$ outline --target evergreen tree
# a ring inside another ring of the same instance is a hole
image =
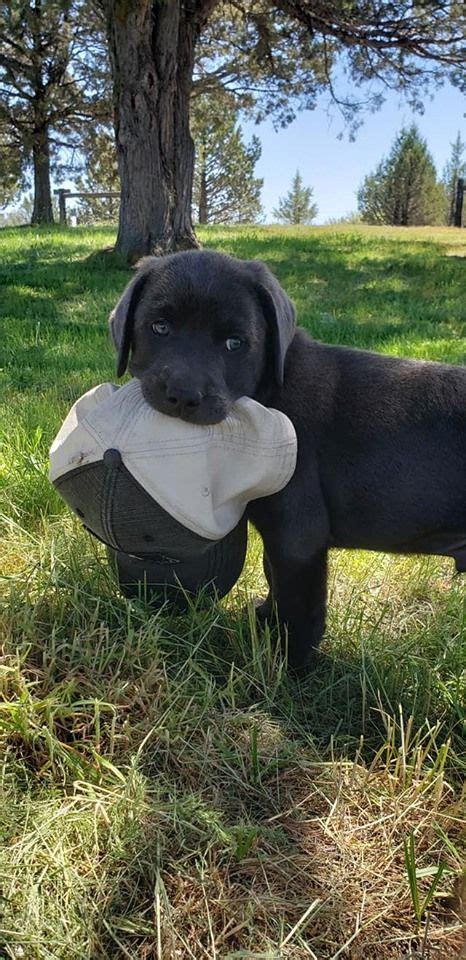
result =
[[[458,132],[456,139],[451,145],[452,149],[450,159],[445,166],[443,173],[442,180],[445,190],[446,212],[446,221],[449,226],[454,225],[454,220],[457,190],[458,180],[461,178],[466,178],[466,159],[464,155],[466,148],[466,144],[461,138],[460,132]]]
[[[366,176],[358,192],[358,207],[364,223],[407,226],[443,223],[444,194],[442,186],[437,181],[436,170],[425,140],[421,136],[416,125],[412,125],[402,129],[396,138],[388,157],[380,162],[374,172]]]
[[[264,180],[254,177],[254,168],[261,154],[261,146],[258,138],[253,136],[250,145],[244,144],[241,127],[237,123],[238,112],[231,97],[225,96],[204,96],[195,99],[191,111],[191,132],[194,140],[195,158],[193,189],[193,219],[201,223],[236,223],[255,222],[260,218],[262,210],[259,196]]]
[[[109,116],[108,67],[97,15],[90,0],[7,0],[2,6],[0,34],[0,141],[6,144],[0,167],[2,203],[9,202],[27,186],[31,170],[34,189],[33,223],[53,222],[53,209],[51,189],[51,170],[63,156],[63,148],[77,149],[83,128],[99,114]]]
[[[27,182],[25,176],[25,171],[22,163],[20,147],[19,143],[8,134],[2,123],[2,106],[0,100],[0,207],[5,206],[15,200],[26,186]]]
[[[10,209],[8,212],[0,213],[0,227],[26,225],[30,224],[33,207],[33,199],[31,195],[24,195],[21,199],[20,205],[14,209]]]
[[[285,198],[279,198],[278,207],[273,210],[273,215],[281,222],[288,224],[309,224],[317,216],[318,208],[316,204],[312,202],[312,196],[313,192],[312,188],[303,186],[302,179],[298,169],[293,179],[291,188]]]
[[[119,177],[115,143],[113,131],[109,125],[102,124],[88,133],[82,145],[82,152],[84,156],[84,174],[76,180],[76,190],[86,192],[119,192]],[[118,218],[119,197],[100,198],[82,198],[79,201],[78,215],[80,223],[113,222]]]

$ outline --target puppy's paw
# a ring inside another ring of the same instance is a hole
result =
[[[320,655],[318,649],[312,648],[304,656],[300,655],[296,656],[288,655],[288,671],[291,677],[298,682],[306,680],[314,671],[319,663]]]

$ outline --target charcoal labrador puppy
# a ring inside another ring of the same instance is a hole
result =
[[[314,342],[307,333],[295,327],[295,311],[288,297],[263,262],[238,260],[216,252],[196,251],[144,259],[110,317],[111,332],[118,355],[118,376],[128,370],[140,380],[146,400],[161,412],[203,425],[223,420],[235,400],[245,395],[286,413],[296,428],[299,455],[295,474],[281,493],[249,504],[249,517],[264,539],[264,566],[271,593],[259,613],[266,617],[276,602],[279,620],[288,627],[288,662],[297,669],[306,668],[319,644],[325,625],[327,552],[330,547],[358,548],[399,553],[438,554],[454,557],[458,571],[466,571],[466,368],[384,356],[371,352]]]

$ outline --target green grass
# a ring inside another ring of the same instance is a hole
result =
[[[1,389],[2,401],[0,462],[3,590],[1,621],[4,654],[0,663],[0,957],[37,960],[93,960],[199,958],[400,960],[407,957],[452,958],[460,954],[462,905],[460,788],[464,772],[463,748],[465,603],[464,584],[448,560],[337,552],[331,558],[329,620],[320,663],[309,680],[298,684],[288,678],[276,635],[256,632],[251,599],[263,590],[259,540],[252,534],[246,568],[238,585],[220,605],[196,603],[188,614],[154,613],[117,595],[100,547],[81,530],[47,482],[48,447],[72,401],[92,385],[115,377],[105,321],[129,274],[101,251],[114,240],[111,229],[0,230]],[[200,234],[205,246],[268,263],[297,305],[300,322],[317,338],[396,354],[461,363],[466,361],[466,318],[464,302],[465,232],[447,229],[303,228],[208,229]]]

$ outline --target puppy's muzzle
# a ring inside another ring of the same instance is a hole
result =
[[[199,424],[211,424],[219,422],[228,415],[231,405],[231,400],[215,390],[202,388],[197,382],[190,383],[184,378],[172,374],[155,377],[151,376],[142,377],[141,384],[144,397],[148,403],[161,412],[169,416],[178,417],[189,422]]]

